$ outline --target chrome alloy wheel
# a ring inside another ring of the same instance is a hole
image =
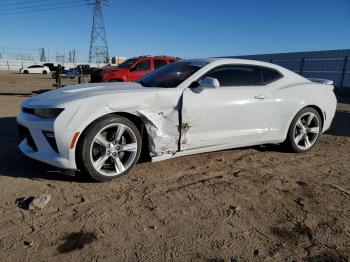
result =
[[[301,149],[302,150],[307,150],[313,146],[313,145],[316,141],[319,135],[321,127],[320,122],[318,118],[315,114],[311,112],[307,112],[300,117],[296,123],[294,131],[294,141],[297,147]]]
[[[126,125],[118,123],[109,125],[101,129],[96,135],[91,143],[90,152],[90,159],[92,164],[96,171],[106,176],[114,176],[119,175],[129,168],[136,158],[138,146],[135,133]]]

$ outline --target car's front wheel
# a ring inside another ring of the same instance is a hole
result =
[[[128,119],[122,116],[110,115],[98,120],[88,127],[88,128],[79,141],[76,154],[78,167],[86,172],[92,179],[99,181],[106,181],[125,175],[137,162],[140,156],[142,143],[141,135],[137,127]]]
[[[287,141],[286,141],[290,148],[295,152],[302,153],[311,150],[316,143],[320,136],[322,129],[322,121],[319,113],[315,109],[310,107],[307,107],[298,112],[298,114],[294,118],[291,124],[288,132]]]
[[[46,75],[48,73],[46,72],[48,71],[44,70],[43,69],[42,74]]]

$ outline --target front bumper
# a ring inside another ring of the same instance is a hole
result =
[[[17,122],[19,127],[21,140],[19,147],[20,151],[27,156],[31,158],[60,168],[67,169],[76,169],[75,161],[69,161],[69,158],[64,157],[59,146],[55,148],[52,142],[45,134],[45,132],[49,132],[55,134],[54,129],[54,124],[55,120],[49,119],[43,119],[33,115],[21,112],[17,117]]]

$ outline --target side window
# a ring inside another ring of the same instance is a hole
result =
[[[165,60],[154,60],[154,69],[157,69],[167,64]]]
[[[262,77],[261,72],[259,67],[251,66],[225,66],[215,69],[214,71],[210,72],[203,77],[210,77],[218,79],[220,86],[241,86],[262,85]]]
[[[281,73],[276,70],[269,68],[262,68],[262,72],[263,76],[264,84],[270,83],[279,79],[283,77]]]
[[[134,71],[146,71],[150,70],[150,60],[142,60],[144,61],[140,61],[135,67],[136,70]]]

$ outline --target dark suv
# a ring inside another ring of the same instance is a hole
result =
[[[91,73],[91,82],[95,83],[100,82],[128,82],[135,81],[147,74],[165,65],[176,61],[181,59],[177,57],[159,56],[141,56],[139,57],[131,58],[127,60],[121,64],[117,66],[106,66],[101,69],[96,70]]]

